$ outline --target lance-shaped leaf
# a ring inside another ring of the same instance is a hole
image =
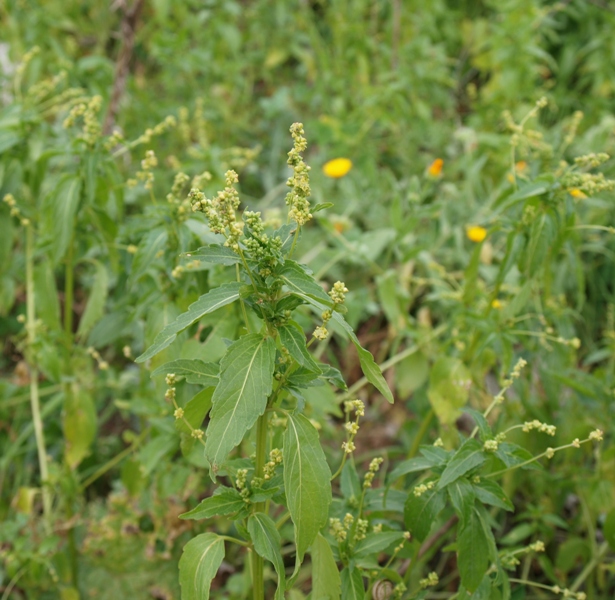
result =
[[[151,377],[161,375],[174,374],[177,376],[185,377],[187,383],[198,384],[205,386],[216,386],[218,382],[218,378],[219,366],[214,363],[209,363],[196,359],[178,359],[164,364],[153,371]]]
[[[332,320],[339,325],[346,333],[355,346],[359,359],[362,370],[366,378],[390,403],[394,403],[394,398],[390,389],[371,353],[362,347],[352,328],[338,312],[333,312],[332,316]],[[294,294],[301,298],[322,313],[326,310],[330,310],[330,307],[315,299],[303,292],[293,290]]]
[[[203,316],[231,303],[239,298],[239,291],[243,284],[236,282],[225,284],[212,290],[200,297],[197,301],[190,305],[188,310],[180,315],[157,335],[153,343],[148,350],[136,359],[137,364],[143,362],[154,356],[167,347],[175,340],[178,334]]]
[[[229,248],[215,244],[212,244],[208,246],[202,247],[195,251],[182,254],[181,258],[190,258],[190,260],[197,260],[209,263],[227,265],[231,265],[241,263],[241,257]]]
[[[465,474],[472,469],[483,464],[486,459],[482,446],[479,442],[472,438],[467,440],[457,451],[448,463],[438,483],[438,489],[442,489],[446,486]]]
[[[290,355],[298,364],[319,375],[322,371],[307,349],[305,335],[291,324],[284,326],[279,326],[278,331],[282,344],[289,351]]]
[[[312,566],[312,598],[315,600],[340,600],[341,584],[340,574],[329,543],[319,532],[312,544],[310,551]]]
[[[105,265],[93,259],[96,268],[96,272],[93,283],[85,310],[81,318],[77,334],[80,337],[85,337],[96,323],[102,317],[108,290],[108,273]]]
[[[418,472],[429,469],[432,465],[431,461],[424,457],[414,457],[401,462],[393,469],[389,475],[388,480],[389,485],[401,477],[410,473]]]
[[[469,592],[474,592],[480,584],[489,566],[489,541],[483,529],[477,512],[474,509],[470,514],[464,525],[460,527],[457,537],[457,560],[461,581]]]
[[[351,566],[343,569],[341,573],[342,595],[342,600],[364,600],[365,594],[365,590],[360,569]]]
[[[357,544],[354,550],[354,557],[367,557],[371,555],[375,555],[384,550],[393,544],[397,545],[403,541],[405,535],[401,532],[382,532],[366,534],[366,537]]]
[[[290,260],[286,260],[284,266],[279,275],[281,279],[291,291],[313,297],[328,305],[326,308],[331,308],[333,303],[331,299],[328,295],[313,277],[299,264]]]
[[[438,490],[434,487],[417,496],[411,491],[404,506],[404,521],[409,530],[415,538],[422,542],[427,536],[436,518],[446,504],[446,495],[445,491]]]
[[[179,518],[184,519],[207,519],[214,516],[231,514],[237,512],[246,506],[244,499],[236,489],[222,486],[215,491],[213,496],[206,498],[197,506],[193,509],[180,515]]]
[[[246,433],[254,424],[259,416],[264,413],[268,397],[272,390],[273,373],[275,365],[275,344],[272,338],[253,333],[242,337],[231,345],[222,359],[219,380],[212,399],[211,419],[207,431],[205,454],[212,466],[212,478],[231,450],[242,441]]]
[[[275,524],[269,516],[263,513],[254,513],[249,517],[247,527],[256,552],[261,556],[273,563],[275,569],[278,576],[278,584],[275,596],[275,600],[284,600],[284,594],[286,585],[284,564],[281,553],[281,538]]]
[[[159,252],[163,251],[166,246],[168,239],[168,231],[163,227],[159,227],[151,230],[139,246],[133,261],[130,277],[133,282],[137,281],[141,277],[156,258]]]
[[[197,536],[188,542],[184,548],[179,563],[181,594],[181,600],[209,600],[209,596],[211,583],[216,574],[225,555],[224,543],[222,538],[212,533],[206,533]]]
[[[330,478],[331,472],[320,444],[317,431],[305,416],[289,414],[283,441],[284,480],[288,508],[294,525],[297,554],[297,565],[302,561],[307,549],[313,542],[321,528],[327,523],[329,507],[332,497]]]
[[[58,263],[65,255],[73,237],[76,219],[81,196],[82,181],[79,177],[72,175],[67,175],[61,178],[57,186],[44,202],[44,208],[42,212],[42,226],[45,236],[49,236],[51,240],[51,255],[54,263]]]

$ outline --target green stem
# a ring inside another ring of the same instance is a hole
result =
[[[434,409],[430,409],[426,416],[422,421],[421,426],[414,439],[412,446],[408,452],[407,459],[413,458],[417,453],[422,440],[427,432],[435,415]]]
[[[578,576],[570,588],[572,592],[576,592],[606,554],[609,548],[608,542],[603,542],[598,549],[597,553],[595,555]]]
[[[266,460],[268,420],[268,412],[266,412],[258,418],[256,429],[256,447],[255,470],[255,477],[262,477]],[[252,568],[253,600],[264,600],[264,562],[262,557],[252,548],[252,555],[251,560]],[[255,512],[265,512],[265,502],[259,502],[254,505]]]
[[[38,370],[35,364],[34,351],[34,345],[36,341],[36,325],[34,277],[33,272],[33,246],[34,248],[32,226],[28,225],[26,229],[26,277],[27,299],[27,322],[26,326],[30,353],[30,397],[33,423],[37,448],[42,491],[43,507],[45,526],[48,531],[51,526],[51,497],[48,485],[48,472],[47,457],[41,413],[38,383]]]

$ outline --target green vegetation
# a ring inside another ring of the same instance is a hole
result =
[[[615,13],[607,2],[515,0],[449,1],[311,0],[71,2],[6,0],[0,11],[0,310],[0,600],[153,599],[171,600],[544,599],[609,600],[615,593],[615,287],[615,62]]]

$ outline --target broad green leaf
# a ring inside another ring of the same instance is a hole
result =
[[[358,568],[350,566],[342,569],[341,576],[342,600],[364,600],[365,596],[365,590],[362,577],[361,572]]]
[[[195,251],[182,254],[181,258],[188,258],[191,260],[197,260],[208,263],[227,265],[240,264],[242,259],[231,249],[217,244],[212,244],[208,246],[202,247]]]
[[[280,336],[281,343],[286,347],[289,352],[291,357],[300,365],[313,372],[320,374],[321,370],[310,354],[307,349],[305,336],[292,324],[278,327],[278,332]]]
[[[45,218],[45,231],[51,240],[52,256],[56,265],[64,256],[73,237],[76,218],[81,192],[81,181],[78,176],[68,175],[61,179],[56,188],[46,201],[47,207]]]
[[[404,507],[404,520],[407,527],[414,537],[420,541],[424,541],[428,534],[436,518],[446,504],[446,494],[444,490],[439,490],[434,487],[417,497],[411,490]]]
[[[388,479],[389,484],[393,482],[406,474],[418,472],[429,469],[432,465],[433,462],[424,457],[414,457],[398,464],[390,473]]]
[[[463,444],[451,458],[442,474],[438,483],[438,489],[442,489],[446,486],[476,467],[481,465],[486,461],[486,456],[480,443],[474,439],[468,439]]]
[[[253,333],[242,337],[230,346],[221,361],[219,383],[214,392],[205,448],[205,454],[212,466],[211,474],[214,478],[216,472],[231,450],[242,441],[246,433],[254,424],[259,416],[264,413],[268,397],[272,390],[273,373],[275,365],[275,344],[272,338]]]
[[[184,377],[187,383],[203,385],[204,386],[216,386],[218,382],[219,365],[213,363],[209,363],[196,359],[179,359],[163,364],[151,373],[151,378],[160,375],[174,374],[178,376]]]
[[[508,511],[514,511],[514,506],[502,488],[495,482],[491,479],[482,479],[479,483],[473,485],[476,497],[480,502],[501,508]]]
[[[319,532],[312,544],[310,551],[312,566],[312,596],[313,600],[340,600],[341,588],[341,577],[329,543]]]
[[[289,414],[283,440],[284,481],[288,508],[294,525],[297,554],[297,564],[302,562],[307,548],[312,544],[320,529],[326,525],[332,496],[330,479],[331,473],[319,440],[317,431],[307,418],[300,414]]]
[[[77,335],[82,338],[88,335],[91,329],[103,315],[104,308],[107,297],[109,280],[107,270],[104,264],[98,261],[94,260],[96,271],[94,281],[88,299],[87,305],[79,323]]]
[[[275,524],[269,516],[263,513],[254,513],[249,517],[247,527],[256,552],[261,556],[267,559],[273,564],[278,576],[278,584],[275,595],[275,600],[284,600],[284,595],[286,583],[285,578],[285,569],[283,559],[281,553],[281,538]]]
[[[178,516],[182,519],[208,519],[214,516],[231,514],[237,512],[246,506],[243,498],[236,489],[220,486],[211,497],[205,498],[199,505],[187,512]]]
[[[347,334],[355,346],[359,359],[362,370],[366,378],[390,403],[394,403],[394,398],[390,389],[371,353],[363,348],[360,343],[352,328],[338,312],[333,312],[332,320],[339,325]],[[315,308],[321,313],[326,310],[330,310],[330,307],[300,291],[295,291],[294,293]]]
[[[399,545],[404,538],[402,532],[382,532],[378,533],[370,533],[354,547],[354,556],[358,558],[363,557],[367,557],[383,551],[393,544]]]
[[[63,427],[65,443],[65,455],[67,463],[71,468],[75,468],[90,452],[90,448],[95,437],[97,426],[97,418],[95,405],[92,397],[84,388],[72,383],[67,389],[64,397],[63,418]]]
[[[454,423],[461,413],[460,409],[464,406],[468,398],[469,388],[471,381],[471,376],[469,371],[459,359],[447,357],[440,357],[431,368],[428,396],[430,402],[440,422],[446,425]]]
[[[475,493],[472,485],[466,478],[459,478],[447,486],[447,490],[453,506],[462,526],[466,523],[469,516],[474,507],[475,497]]]
[[[202,425],[204,420],[212,405],[212,398],[214,391],[213,387],[208,387],[197,393],[193,398],[189,400],[183,408],[184,412],[183,419],[179,419],[175,422],[177,430],[190,435],[191,430],[184,420],[194,429],[199,429]]]
[[[330,309],[333,303],[329,296],[312,276],[308,274],[305,268],[299,264],[291,260],[286,260],[282,269],[280,272],[279,277],[291,291],[314,298],[326,304],[323,310]]]
[[[224,540],[214,533],[205,533],[197,536],[188,542],[184,548],[179,563],[179,578],[181,589],[181,600],[209,600],[211,582],[216,575],[225,554]]]
[[[145,361],[154,356],[167,347],[176,339],[178,333],[182,331],[198,320],[199,318],[233,302],[239,298],[239,291],[242,286],[240,282],[234,282],[225,284],[208,292],[200,297],[197,301],[190,305],[188,310],[180,315],[157,335],[153,343],[147,351],[137,358],[135,362],[140,363]]]
[[[165,248],[168,240],[168,233],[166,228],[159,227],[152,230],[140,244],[133,260],[130,277],[133,282],[140,278],[145,272],[149,266],[156,258],[157,254]]]
[[[457,537],[457,560],[461,581],[468,591],[473,592],[478,588],[489,566],[489,553],[490,555],[489,543],[479,519],[478,514],[472,509],[465,523],[459,527]]]

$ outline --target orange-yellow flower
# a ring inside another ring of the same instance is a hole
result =
[[[444,161],[440,158],[436,158],[427,169],[428,174],[433,177],[437,177],[441,175],[443,167]]]
[[[574,188],[569,190],[570,195],[574,198],[577,199],[583,199],[587,198],[587,195],[581,190],[577,188]]]
[[[519,161],[515,164],[515,168],[517,172],[522,172],[526,171],[528,167],[528,163],[527,162],[522,160],[523,161]]]
[[[344,177],[352,168],[353,164],[351,160],[347,158],[340,157],[331,160],[327,162],[323,165],[323,171],[326,176],[337,179]]]
[[[485,239],[487,235],[487,231],[485,228],[478,226],[468,226],[466,229],[466,234],[469,240],[476,243],[480,243]]]

